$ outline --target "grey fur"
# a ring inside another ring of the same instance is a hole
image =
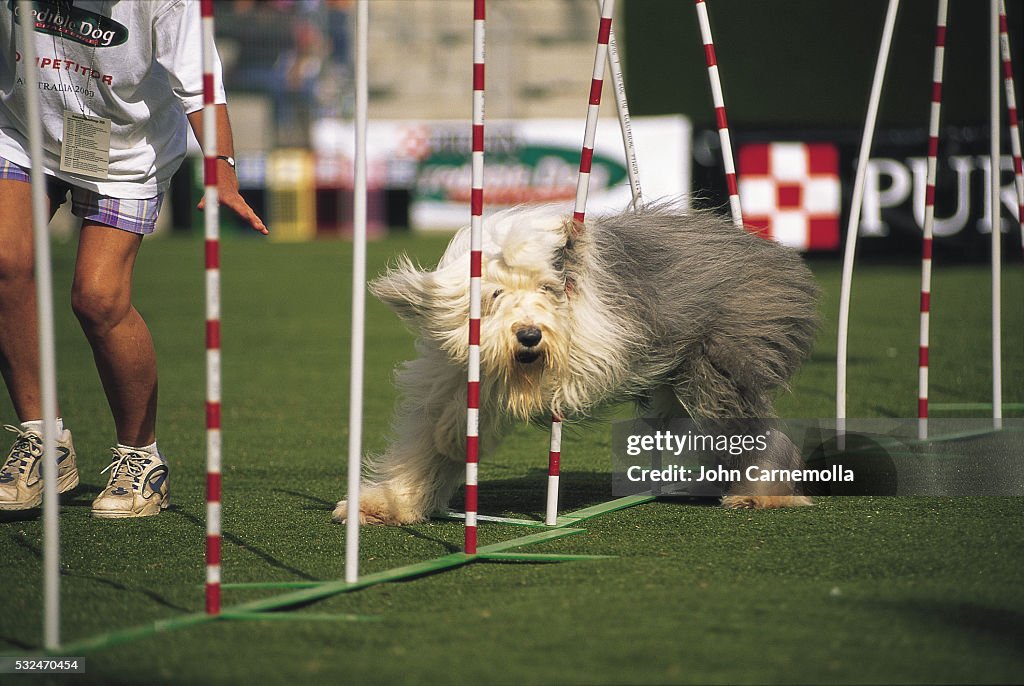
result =
[[[601,405],[624,400],[636,401],[642,414],[664,417],[688,415],[696,419],[773,418],[775,393],[786,386],[810,352],[817,325],[816,286],[797,252],[750,234],[711,210],[682,210],[676,202],[646,204],[618,215],[591,219],[581,226],[548,208],[517,208],[491,216],[484,223],[480,441],[491,450],[516,419],[545,419],[553,413],[570,420],[590,418]],[[395,414],[394,437],[383,455],[368,460],[369,471],[359,506],[364,523],[400,524],[418,521],[444,507],[461,480],[465,453],[469,238],[465,229],[454,238],[436,270],[421,270],[405,259],[372,284],[373,292],[418,332],[418,358],[400,366],[395,380],[403,396]],[[723,502],[729,507],[772,507],[811,503],[786,483],[770,488],[737,483]],[[775,434],[767,459],[773,466],[800,466],[800,452],[783,434]],[[540,357],[519,361],[515,331],[527,327],[543,329]],[[345,519],[345,501],[335,509],[335,520]]]
[[[818,325],[816,305],[818,290],[798,252],[740,229],[719,214],[708,210],[688,210],[684,215],[673,202],[643,205],[634,211],[590,220],[565,254],[567,279],[587,278],[577,286],[589,289],[623,326],[619,334],[629,338],[634,353],[629,375],[607,400],[633,398],[646,408],[654,380],[672,387],[680,404],[691,417],[774,417],[773,396],[778,389],[785,388],[811,350]]]

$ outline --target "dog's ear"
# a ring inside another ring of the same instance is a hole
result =
[[[566,219],[563,225],[563,232],[567,238],[567,243],[571,243],[576,238],[580,236],[584,231],[585,227],[585,223],[572,217]]]
[[[403,256],[396,265],[385,274],[369,283],[370,291],[397,314],[404,321],[420,333],[439,339],[447,339],[450,331],[463,332],[464,320],[468,315],[468,296],[465,285],[468,280],[468,260],[456,262],[436,271],[425,271],[416,267],[407,257]]]
[[[568,264],[572,262],[572,253],[576,242],[583,230],[584,224],[573,218],[568,218],[561,224],[561,233],[564,242],[559,246],[555,252],[553,262],[553,266],[557,272],[564,273]]]
[[[368,285],[370,291],[404,320],[415,325],[423,309],[429,301],[428,286],[429,273],[417,268],[408,257],[403,256],[395,266],[389,269],[387,273],[371,281]]]

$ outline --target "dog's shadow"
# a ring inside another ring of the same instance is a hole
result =
[[[514,478],[488,480],[482,467],[478,491],[479,512],[483,515],[521,517],[543,521],[545,512],[547,480],[547,470],[539,468],[531,469],[527,475]],[[563,514],[607,502],[620,496],[613,495],[611,474],[607,472],[564,471],[560,474],[558,510]],[[718,502],[716,498],[699,498],[687,496],[659,496],[659,500],[667,500],[698,505],[713,505]],[[460,489],[451,501],[451,508],[458,512],[464,502],[464,489]]]

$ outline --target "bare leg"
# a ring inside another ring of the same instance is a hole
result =
[[[143,236],[85,220],[81,231],[72,296],[73,309],[92,348],[98,372],[112,412],[119,442],[131,446],[145,446],[155,441],[157,393],[157,371],[155,353],[150,333],[144,321],[131,302],[132,271]]]
[[[34,278],[34,255],[31,198],[31,185],[25,182],[3,179],[0,183],[0,291],[0,369],[20,422],[42,419],[40,391],[36,288]]]

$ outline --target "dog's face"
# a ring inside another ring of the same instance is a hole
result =
[[[482,263],[481,306],[481,368],[485,380],[495,381],[510,414],[526,419],[547,411],[553,385],[568,360],[570,312],[574,282],[566,276],[565,266],[575,226],[548,211],[517,209],[496,214],[485,223],[485,245]],[[468,356],[469,256],[463,252],[465,237],[456,237],[437,271],[418,270],[407,259],[371,285],[371,290],[420,334],[443,349],[454,363],[464,367]]]
[[[502,259],[486,260],[482,289],[481,358],[483,373],[498,376],[507,397],[507,407],[512,414],[526,419],[542,411],[550,398],[550,387],[563,368],[568,354],[569,297],[561,274],[551,265],[543,270],[526,271],[509,265]]]

